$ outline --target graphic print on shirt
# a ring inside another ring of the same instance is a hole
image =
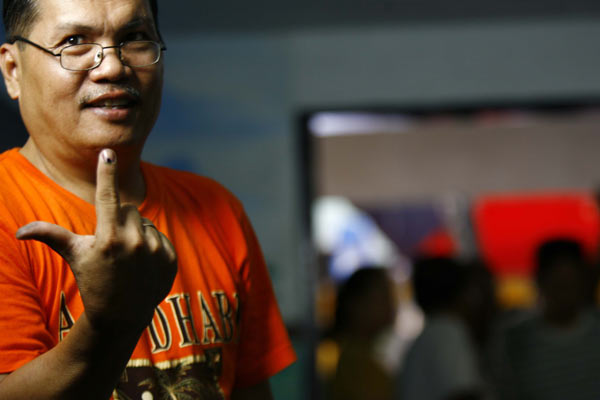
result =
[[[202,292],[198,290],[196,306],[192,306],[190,294],[186,293],[174,294],[166,298],[155,310],[155,315],[147,330],[152,346],[152,353],[157,354],[169,350],[173,345],[174,330],[172,325],[176,326],[179,340],[176,344],[179,348],[232,342],[235,338],[235,328],[239,322],[240,315],[239,298],[236,292],[232,295],[235,306],[224,291],[211,291],[210,302]],[[164,306],[166,302],[170,306]]]
[[[74,324],[74,319],[66,304],[66,300],[64,291],[61,291],[60,296],[60,302],[59,323],[58,325],[59,329],[58,336],[58,340],[61,341],[65,338],[67,333],[68,333]]]
[[[239,297],[236,292],[230,297],[224,290],[216,290],[207,295],[198,290],[194,295],[188,293],[176,293],[170,295],[156,307],[154,316],[145,333],[151,354],[165,359],[164,354],[168,356],[164,362],[135,358],[135,352],[113,394],[114,400],[184,400],[193,399],[220,400],[225,398],[219,383],[221,376],[223,359],[221,346],[238,340],[237,331],[240,315]],[[74,319],[67,305],[64,293],[61,293],[59,320],[59,341],[64,338],[74,324]]]
[[[223,400],[225,397],[218,383],[222,367],[222,356],[220,348],[204,349],[204,356],[181,360],[172,367],[164,369],[160,366],[150,366],[128,367],[113,394],[114,400],[191,400],[195,399],[210,400]]]

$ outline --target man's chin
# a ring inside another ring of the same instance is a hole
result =
[[[103,148],[108,147],[116,149],[119,148],[123,148],[142,147],[146,138],[147,134],[146,135],[137,130],[132,129],[128,127],[113,127],[115,126],[104,129],[96,129],[90,130],[87,139],[85,139],[93,148]]]

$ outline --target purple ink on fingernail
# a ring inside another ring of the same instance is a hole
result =
[[[102,158],[103,159],[105,163],[110,164],[114,163],[115,160],[114,159],[112,156],[110,151],[108,150],[103,150],[101,154]]]

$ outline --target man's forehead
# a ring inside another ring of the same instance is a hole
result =
[[[60,29],[71,26],[107,27],[130,23],[134,20],[138,23],[153,23],[152,14],[148,0],[37,0],[38,6],[38,14],[37,23],[52,29]]]

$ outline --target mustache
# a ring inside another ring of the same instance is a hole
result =
[[[113,84],[105,88],[92,90],[92,91],[82,96],[79,100],[79,104],[83,106],[91,102],[95,99],[101,96],[115,92],[125,92],[137,101],[139,101],[141,97],[140,91],[131,86],[125,85],[117,85]]]

